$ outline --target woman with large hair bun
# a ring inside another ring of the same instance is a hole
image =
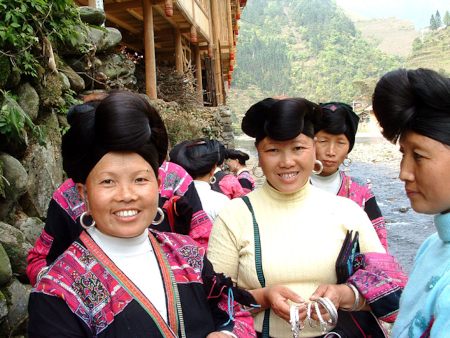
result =
[[[214,177],[214,173],[218,164],[221,160],[222,153],[220,148],[221,146],[220,142],[216,140],[209,140],[204,137],[199,139],[184,141],[174,146],[169,155],[170,161],[183,167],[194,180],[194,184],[200,198],[203,209],[212,221],[214,221],[221,209],[229,202],[229,198],[225,195],[216,191],[212,190],[210,183]]]
[[[246,166],[246,161],[250,158],[248,154],[242,151],[235,149],[226,149],[226,162],[231,172],[233,172],[236,176],[243,189],[245,194],[246,194],[255,189],[255,181],[251,174]]]
[[[189,237],[173,233],[166,233],[148,229],[149,224],[163,214],[158,207],[158,169],[166,157],[168,139],[165,126],[157,111],[140,95],[117,90],[101,101],[97,108],[85,111],[75,111],[68,119],[70,126],[62,141],[63,166],[75,183],[86,209],[80,217],[80,222],[84,229],[79,236],[53,263],[42,275],[32,290],[29,301],[28,337],[203,337],[253,337],[252,319],[232,299],[250,305],[255,302],[250,294],[233,286],[230,280],[221,274],[216,274],[205,256],[205,250]]]
[[[434,214],[434,222],[437,232],[429,237],[419,249],[406,287],[400,301],[400,310],[392,332],[392,337],[448,337],[450,330],[450,159],[450,79],[432,70],[426,69],[409,70],[399,69],[384,75],[377,84],[373,96],[373,108],[385,138],[394,143],[398,141],[402,155],[399,178],[404,182],[406,194],[416,212],[427,214]]]
[[[384,273],[378,274],[376,267],[366,265],[357,270],[351,277],[338,284],[335,265],[348,230],[359,231],[360,252],[364,254],[370,252],[382,257],[385,251],[366,213],[351,200],[328,193],[311,185],[309,179],[312,171],[320,165],[316,160],[315,150],[314,127],[321,118],[321,107],[303,98],[273,99],[269,98],[252,105],[243,118],[242,129],[247,135],[254,138],[261,168],[267,180],[263,185],[242,198],[232,200],[220,213],[213,226],[208,249],[208,256],[216,270],[230,276],[237,285],[251,291],[261,308],[254,313],[256,331],[259,337],[270,337],[285,338],[292,337],[294,331],[296,337],[314,337],[321,336],[331,330],[340,337],[384,337],[383,330],[374,317],[391,320],[395,315],[402,286],[402,280],[394,280]],[[373,326],[369,332],[361,332],[352,317],[364,311]],[[348,310],[347,314],[337,310]]]

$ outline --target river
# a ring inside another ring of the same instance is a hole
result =
[[[407,274],[411,270],[415,254],[420,245],[428,236],[434,232],[433,217],[429,215],[418,214],[411,209],[409,201],[405,195],[403,183],[398,178],[399,172],[400,154],[397,147],[389,143],[381,137],[357,136],[355,147],[349,156],[352,160],[349,175],[371,180],[372,188],[380,208],[385,218],[388,235],[389,251],[398,259]],[[245,136],[239,136],[235,138],[235,147],[250,154],[249,167],[257,164],[257,154],[252,139]],[[258,179],[257,186],[263,183],[264,179]]]

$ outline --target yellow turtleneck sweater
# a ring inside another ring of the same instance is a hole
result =
[[[251,201],[259,227],[262,255],[262,264],[266,285],[285,285],[307,300],[320,284],[336,284],[335,263],[348,229],[359,230],[360,252],[385,252],[369,219],[364,211],[353,201],[326,192],[312,186],[308,182],[299,192],[288,194],[282,193],[274,189],[266,182],[263,186],[247,195]],[[208,258],[213,264],[216,272],[222,272],[229,276],[241,287],[250,290],[261,287],[257,277],[255,266],[253,225],[250,211],[241,199],[234,199],[221,211],[214,224],[209,241]],[[270,323],[270,336],[278,338],[291,338],[292,334],[288,323],[271,312]],[[305,325],[305,329],[301,331],[301,337],[313,337],[321,335],[319,328],[312,329]],[[255,329],[261,333],[264,312],[260,312],[255,317]]]

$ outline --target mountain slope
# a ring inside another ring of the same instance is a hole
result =
[[[408,57],[406,65],[410,68],[426,67],[442,72],[450,76],[450,27],[442,28],[437,31],[432,31],[426,34],[421,41],[419,38],[414,41],[413,47],[413,51],[410,57]]]
[[[375,45],[377,45],[379,49],[387,54],[406,57],[412,52],[412,43],[420,34],[415,28],[412,22],[395,18],[387,18],[385,19],[361,20],[354,21],[356,28],[361,31],[362,35],[366,40],[373,41]]]

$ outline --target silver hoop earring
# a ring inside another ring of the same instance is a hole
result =
[[[343,166],[348,167],[352,164],[352,160],[349,158],[345,158],[343,162]]]
[[[157,225],[161,224],[164,220],[165,216],[163,211],[159,206],[157,209],[157,215],[158,213],[160,217],[156,220],[152,221],[152,225]]]
[[[323,165],[321,161],[319,160],[315,160],[315,162],[314,169],[317,164],[319,166],[319,170],[314,170],[313,168],[312,173],[316,175],[320,175],[322,173],[323,169]]]
[[[214,175],[210,177],[209,181],[211,185],[215,184],[217,180],[215,176]]]
[[[264,177],[264,172],[263,172],[261,167],[257,166],[255,166],[254,168],[253,166],[252,172],[253,176],[257,178],[261,178]]]
[[[92,219],[92,221],[90,225],[86,225],[86,223],[84,221],[84,217],[89,215],[87,211],[85,211],[81,214],[80,219],[80,223],[83,228],[87,230],[87,229],[92,228],[96,225],[95,220]]]

